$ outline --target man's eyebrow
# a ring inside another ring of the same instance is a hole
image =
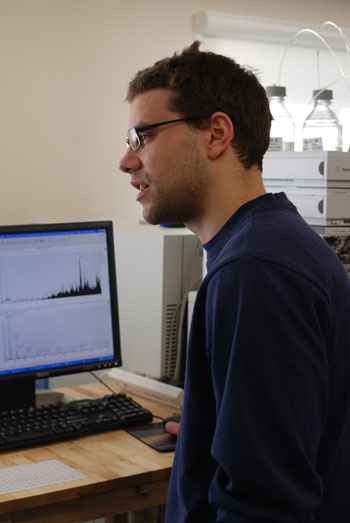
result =
[[[136,130],[140,128],[144,127],[151,124],[148,124],[150,123],[143,121],[141,121],[137,123],[130,128],[135,128]]]

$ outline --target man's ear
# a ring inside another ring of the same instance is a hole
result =
[[[207,149],[208,158],[213,161],[223,154],[230,145],[234,136],[234,129],[233,124],[229,116],[223,112],[214,112],[210,119],[210,126],[207,130],[208,134]]]

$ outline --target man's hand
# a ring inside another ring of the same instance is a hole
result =
[[[163,424],[166,431],[173,435],[178,436],[180,428],[181,417],[181,413],[175,413],[163,420]]]
[[[170,421],[165,424],[165,430],[171,434],[178,436],[180,428],[180,423],[174,422],[175,421]]]

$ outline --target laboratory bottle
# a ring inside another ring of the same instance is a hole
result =
[[[273,119],[271,123],[270,136],[270,142],[269,151],[294,151],[295,133],[294,123],[292,117],[285,106],[286,92],[286,87],[273,85],[266,87],[266,92],[269,99],[270,109]]]
[[[332,90],[313,90],[313,99],[314,105],[313,109],[307,117],[303,125],[302,135],[303,141],[303,150],[316,150],[333,151],[342,150],[342,129],[336,114],[332,107],[333,94]]]

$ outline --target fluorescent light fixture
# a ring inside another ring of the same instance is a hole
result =
[[[246,40],[287,45],[296,33],[303,29],[310,29],[319,33],[334,50],[346,50],[344,41],[336,28],[328,25],[325,26],[312,24],[305,24],[283,20],[252,17],[219,12],[205,11],[194,14],[194,32],[203,36],[229,38],[240,40]],[[318,38],[311,34],[303,33],[294,38],[293,44],[307,47],[322,48],[323,45]],[[346,38],[350,39],[350,28],[341,29]]]

